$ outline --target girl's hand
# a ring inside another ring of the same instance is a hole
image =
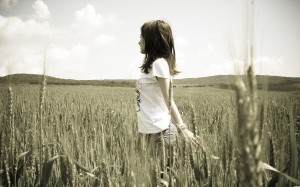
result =
[[[186,141],[191,142],[195,145],[198,145],[199,143],[196,136],[189,130],[187,128],[181,131],[186,140]]]

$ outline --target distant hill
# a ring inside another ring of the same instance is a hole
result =
[[[48,85],[89,85],[100,86],[129,87],[134,87],[135,83],[134,80],[81,80],[65,79],[57,78],[49,76],[46,76],[46,81]],[[0,77],[0,83],[25,84],[39,84],[41,83],[43,79],[43,75],[31,74],[11,74],[13,75],[3,76],[5,77]]]
[[[216,76],[205,77],[199,78],[191,78],[176,80],[176,84],[179,85],[186,87],[213,87],[225,89],[234,89],[235,85],[235,80],[237,79],[238,75],[218,75]],[[273,76],[261,75],[257,75],[256,77],[258,85],[258,89],[264,90],[277,91],[286,91],[299,90],[300,92],[300,78],[288,77]],[[241,78],[245,78],[246,77],[240,76]]]
[[[215,76],[197,78],[175,79],[174,82],[174,87],[211,87],[225,89],[234,89],[234,85],[237,75],[219,75]],[[300,90],[300,78],[283,77],[277,76],[273,76],[257,75],[258,89],[277,91],[285,91]],[[135,80],[118,79],[108,80],[83,80],[63,79],[47,76],[47,85],[90,85],[99,86],[122,87],[135,87]],[[0,83],[25,84],[40,84],[42,80],[42,75],[30,74],[15,74],[2,77],[0,77]]]

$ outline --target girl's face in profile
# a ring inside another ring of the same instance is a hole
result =
[[[140,52],[143,54],[145,54],[145,43],[144,39],[140,34],[140,41],[138,43],[140,46]]]

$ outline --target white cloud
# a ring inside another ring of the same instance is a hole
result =
[[[43,49],[46,41],[50,34],[50,28],[47,22],[40,23],[33,19],[23,20],[18,17],[4,17],[0,15],[0,51],[1,49],[0,58],[0,76],[6,75],[8,73],[42,73],[42,57]],[[5,72],[9,70],[10,68],[9,72]]]
[[[104,24],[105,22],[105,20],[103,16],[99,14],[97,14],[95,9],[93,5],[89,4],[86,7],[81,10],[76,11],[75,13],[75,17],[76,21],[86,24],[94,26],[99,26]]]
[[[202,72],[203,77],[204,76],[221,75],[234,74],[234,68],[232,63],[227,61],[224,61],[220,63],[209,63],[205,69],[206,70]]]
[[[273,56],[273,57],[264,56],[260,56],[260,57],[255,58],[254,62],[255,72],[257,72],[257,74],[275,74],[279,75],[283,73],[286,66],[282,57],[277,57]]]
[[[99,55],[98,47],[103,47],[117,40],[116,36],[101,33],[104,25],[114,24],[116,23],[112,22],[113,18],[109,17],[104,17],[97,13],[93,5],[88,5],[82,9],[75,12],[74,17],[74,22],[70,23],[71,24],[60,28],[55,28],[55,33],[54,31],[52,37],[54,40],[49,50],[48,61],[50,65],[48,69],[48,73],[53,76],[67,78],[87,79],[90,77],[98,77],[101,71],[95,70],[95,64],[107,60],[102,60],[104,55]],[[104,66],[100,70],[104,71]]]
[[[47,55],[49,59],[49,63],[53,64],[62,63],[70,63],[75,64],[78,62],[84,62],[88,56],[89,48],[86,46],[80,43],[79,43],[67,48],[66,48],[53,44],[50,47],[48,51]]]
[[[109,42],[107,40],[113,41],[112,40],[114,36],[108,37],[101,34],[100,34],[104,26],[105,25],[114,24],[118,23],[117,22],[116,16],[112,15],[105,17],[98,13],[97,12],[94,6],[90,4],[87,4],[84,8],[75,12],[74,17],[74,22],[72,23],[70,28],[68,28],[71,33],[68,33],[68,34],[84,40],[88,40],[95,39],[95,37],[100,36],[97,41],[101,40],[100,44],[104,45]]]
[[[210,33],[210,34],[202,36],[202,40],[209,40],[213,39],[216,35],[215,33]]]
[[[1,72],[2,76],[7,74],[7,73],[11,74],[16,73],[34,73],[41,74],[42,72],[42,63],[43,57],[42,59],[42,54],[32,49],[20,46],[19,47],[15,47],[14,51],[10,53],[14,55],[7,56],[4,58],[1,57],[2,61],[0,65]]]
[[[115,14],[110,14],[106,16],[103,16],[96,11],[95,7],[91,4],[87,4],[84,8],[75,12],[75,18],[76,22],[86,25],[91,26],[98,27],[108,23],[112,24],[116,24],[120,22]]]
[[[66,59],[70,56],[70,52],[69,50],[59,46],[57,46],[53,44],[52,44],[49,49],[48,54],[47,52],[47,56],[49,56],[54,62],[68,60]]]
[[[177,50],[184,50],[184,48],[190,43],[183,37],[176,37],[175,42],[176,51]]]
[[[18,0],[0,0],[0,9],[8,9],[17,4]]]
[[[0,54],[0,59],[2,59],[0,62],[0,76],[6,75],[8,73],[42,73],[43,61],[44,50],[43,50],[46,43],[51,34],[51,29],[48,22],[39,22],[37,19],[47,18],[49,14],[48,7],[41,1],[39,0],[34,3],[35,16],[30,16],[28,19],[24,20],[18,17],[5,17],[0,15],[0,50],[2,51]]]
[[[4,76],[10,73],[8,72],[7,71],[7,66],[2,66],[4,65],[0,66],[0,76]]]
[[[47,67],[47,73],[50,75],[63,78],[78,78],[79,76],[83,76],[79,78],[83,78],[89,68],[87,64],[89,49],[89,47],[84,45],[80,43],[76,44],[72,45],[74,46],[67,47],[63,47],[58,45],[52,44],[49,48],[47,55],[47,63],[46,61]]]
[[[214,51],[215,48],[212,42],[209,42],[207,45],[208,52],[209,51]]]
[[[223,61],[221,65],[219,65],[220,69],[222,69],[225,71],[221,74],[234,74],[239,75],[244,74],[245,70],[244,69],[245,65],[244,67],[244,61],[241,59],[230,59],[232,60]]]
[[[96,36],[95,41],[97,45],[104,46],[112,42],[116,41],[116,37],[114,36],[103,34],[99,34],[101,35]]]
[[[77,59],[85,59],[87,56],[89,50],[88,47],[83,45],[84,44],[79,43],[77,44],[73,46],[72,45],[71,52],[73,57]]]
[[[281,75],[284,71],[285,67],[284,60],[280,57],[276,57],[260,56],[255,58],[253,63],[254,71],[255,74],[272,75]],[[244,69],[247,68],[247,65],[244,65],[244,60],[242,59],[232,59],[234,60],[223,61],[225,62],[220,64],[214,63],[213,63],[207,68],[209,69],[207,73],[210,74],[212,73],[217,74],[242,74],[247,71]],[[213,71],[215,68],[215,72]]]
[[[105,17],[97,13],[93,5],[88,5],[82,9],[74,12],[74,21],[63,26],[54,26],[50,27],[50,13],[47,5],[42,0],[38,0],[33,3],[33,14],[25,19],[18,17],[5,17],[0,15],[0,67],[0,76],[4,76],[8,73],[35,73],[40,74],[43,70],[43,62],[45,45],[50,46],[46,50],[47,54],[46,65],[46,73],[53,76],[65,78],[73,78],[82,79],[91,78],[103,73],[94,70],[96,63],[104,61],[102,55],[98,55],[98,47],[103,47],[113,42],[117,39],[114,35],[106,34],[102,32],[103,26],[107,26],[118,23],[115,15],[109,15]],[[12,71],[7,72],[8,68]]]
[[[189,45],[189,41],[185,38],[181,36],[175,38],[175,42],[176,58],[176,68],[178,71],[182,71],[184,72],[186,68],[186,54],[185,50],[188,45]],[[179,73],[178,78],[180,78],[182,74],[180,74]]]
[[[33,37],[34,36],[41,37],[45,37],[49,36],[50,32],[49,24],[47,22],[43,23],[36,22],[34,19],[30,19],[26,21],[24,21],[17,17],[4,17],[0,15],[0,38],[2,42],[0,43],[4,44],[6,42],[10,42],[15,41],[19,42],[25,39],[29,39]]]
[[[33,8],[35,12],[31,17],[36,20],[40,21],[44,21],[49,19],[50,17],[50,13],[47,5],[41,0],[36,0],[33,5],[32,8]]]
[[[130,79],[138,79],[141,73],[140,68],[139,68],[141,65],[144,58],[144,55],[140,54],[138,54],[131,62],[126,70],[128,71],[126,72],[128,75]]]

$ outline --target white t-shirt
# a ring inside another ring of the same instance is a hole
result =
[[[151,134],[160,132],[168,128],[171,119],[168,108],[164,100],[160,87],[156,78],[157,77],[163,78],[170,79],[170,75],[169,68],[167,61],[163,58],[159,58],[153,62],[152,66],[148,74],[142,73],[140,79],[137,80],[136,85],[136,107],[138,123],[138,132],[147,134]]]

